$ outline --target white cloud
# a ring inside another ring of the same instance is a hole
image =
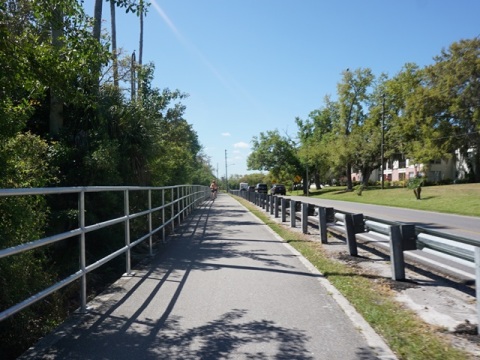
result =
[[[231,136],[232,135],[228,132],[225,132],[221,134],[222,136],[227,137]]]
[[[234,144],[234,148],[241,148],[245,149],[250,147],[249,144],[248,144],[244,142],[239,142]]]

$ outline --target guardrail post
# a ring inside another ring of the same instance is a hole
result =
[[[328,243],[327,228],[327,212],[325,207],[320,207],[318,208],[319,226],[319,230],[321,241],[321,243],[326,244]]]
[[[357,221],[359,220],[355,221],[356,219],[355,215],[361,215],[363,220],[363,215],[361,214],[345,214],[344,224],[346,235],[347,243],[349,250],[350,255],[353,256],[358,256],[358,252],[356,238],[355,234],[356,234],[359,227],[359,226],[355,224],[359,222]]]
[[[282,222],[286,222],[286,215],[287,199],[286,199],[282,197],[281,200],[281,220]]]
[[[79,194],[79,226],[82,230],[80,237],[80,269],[82,273],[81,281],[80,298],[80,310],[82,313],[86,313],[87,290],[86,267],[86,258],[85,235],[85,192],[81,191]]]
[[[265,194],[264,197],[265,195],[265,210],[266,212],[270,212],[270,195]]]
[[[400,225],[392,225],[390,229],[390,243],[391,255],[390,255],[392,270],[392,279],[397,281],[405,279],[405,265],[404,258],[402,241],[402,237]]]
[[[274,196],[274,217],[277,218],[279,217],[279,201],[280,199],[276,196]]]
[[[296,228],[296,202],[295,200],[291,200],[290,203],[290,226],[294,228],[295,226]]]
[[[309,233],[308,232],[308,222],[309,204],[307,203],[302,203],[301,206],[301,214],[302,228],[302,232],[305,234]]]
[[[272,195],[269,195],[270,207],[270,214],[272,215],[274,213],[274,209],[276,196]]]

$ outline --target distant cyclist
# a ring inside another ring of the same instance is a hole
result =
[[[212,183],[210,184],[211,194],[211,199],[214,200],[216,198],[218,189],[218,184],[217,186],[216,180],[212,180]]]

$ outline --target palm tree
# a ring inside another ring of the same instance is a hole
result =
[[[144,4],[143,0],[140,0],[139,6],[140,8],[140,14],[139,12],[140,20],[140,29],[139,50],[139,56],[138,63],[141,68],[142,63],[143,51],[143,40],[144,20]],[[139,76],[138,79],[138,93],[140,93],[141,80]]]
[[[117,53],[116,25],[115,2],[112,0],[110,2],[111,24],[112,49],[113,69],[113,76],[114,86],[117,90],[119,87],[118,62]]]

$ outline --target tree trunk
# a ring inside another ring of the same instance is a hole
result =
[[[135,50],[132,54],[131,61],[131,101],[135,101],[136,99],[136,57]]]
[[[112,44],[113,76],[114,86],[117,90],[119,87],[118,63],[117,52],[117,47],[116,24],[116,19],[115,2],[111,0],[110,2],[111,24],[112,40]]]
[[[143,6],[144,6],[143,0],[140,0],[140,28],[139,49],[139,56],[138,63],[141,67],[143,59],[143,46],[144,26],[144,10]],[[138,93],[141,97],[141,76],[138,76]]]
[[[421,200],[421,187],[419,187],[413,190],[417,200]]]
[[[368,183],[370,176],[372,172],[370,169],[366,169],[366,168],[362,170],[362,185],[363,183],[364,187],[368,187]]]
[[[320,175],[317,167],[314,171],[314,180],[317,190],[320,190],[321,188],[320,179]]]
[[[100,43],[101,33],[102,11],[103,4],[103,0],[95,0],[94,14],[93,35],[96,40]],[[96,68],[92,69],[96,75],[95,83],[93,84],[92,88],[94,94],[99,94],[100,82],[101,64],[99,63]]]
[[[351,165],[352,164],[348,163],[346,168],[347,186],[347,190],[351,191],[352,189],[353,191],[353,186],[351,176],[352,175],[351,170]]]
[[[100,42],[101,30],[101,24],[102,12],[103,0],[95,0],[94,14],[94,18],[93,35],[96,40]]]

